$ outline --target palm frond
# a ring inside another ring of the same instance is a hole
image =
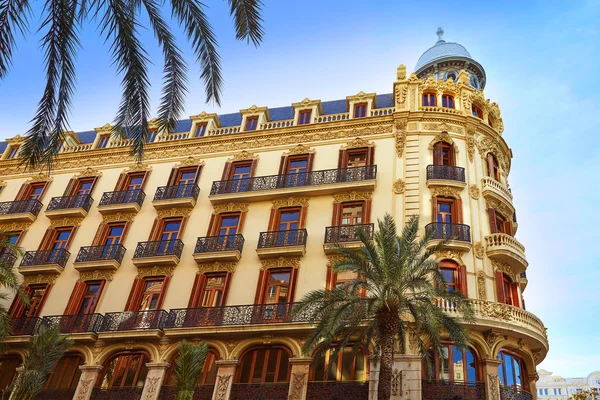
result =
[[[24,35],[28,29],[28,16],[31,10],[28,0],[4,0],[0,2],[0,79],[5,78],[12,63],[12,57],[13,51],[16,45],[15,36],[16,31]]]
[[[12,319],[9,314],[7,309],[0,307],[0,354],[3,353],[7,345],[6,340],[12,333]],[[8,301],[8,295],[5,293],[0,293],[0,303]]]
[[[198,384],[198,380],[201,374],[208,352],[208,347],[206,343],[202,342],[197,345],[190,343],[183,339],[178,345],[178,355],[175,361],[175,375],[177,383],[178,391],[176,396],[176,400],[191,400]]]
[[[263,34],[261,12],[262,2],[259,0],[229,0],[230,9],[230,13],[234,18],[236,33],[236,38],[239,40],[246,40],[249,44],[250,40],[256,47],[262,42]]]

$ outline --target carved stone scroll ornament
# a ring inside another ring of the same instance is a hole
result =
[[[77,400],[83,400],[87,398],[87,394],[89,390],[93,387],[93,383],[96,379],[95,377],[91,377],[86,379],[81,379],[79,383],[79,388],[80,386],[79,392],[77,396]]]
[[[334,199],[334,203],[340,203],[350,201],[371,200],[373,192],[371,191],[366,192],[352,191],[347,191],[349,192],[337,193],[333,195]]]
[[[278,209],[284,207],[295,207],[293,206],[303,207],[308,206],[310,198],[308,197],[298,197],[290,196],[283,199],[279,199],[273,200],[272,205],[273,203],[272,209]]]
[[[499,400],[500,399],[499,386],[500,382],[499,380],[499,376],[495,374],[488,374],[488,382],[490,390],[490,398],[495,400]]]
[[[406,141],[406,128],[407,124],[406,120],[397,120],[395,123],[396,132],[395,133],[396,149],[397,155],[400,159],[402,157],[404,152]]]
[[[478,298],[482,300],[487,300],[486,278],[485,274],[484,272],[480,270],[477,274],[477,290]]]
[[[153,266],[151,267],[138,267],[138,271],[137,278],[141,279],[146,277],[155,276],[163,276],[172,277],[175,267],[171,266]]]
[[[258,155],[245,150],[242,151],[234,155],[226,161],[230,162],[237,161],[257,160],[259,157]]]
[[[219,214],[229,212],[248,212],[249,207],[249,203],[239,203],[229,202],[231,203],[223,204],[218,204],[213,206],[213,214]]]
[[[110,282],[113,280],[115,271],[109,270],[95,270],[91,271],[86,271],[80,272],[79,279],[80,283],[81,282],[96,280],[104,280]]]
[[[394,182],[393,187],[393,192],[396,194],[401,194],[405,192],[406,188],[406,182],[401,179],[398,179]]]
[[[197,158],[190,156],[188,157],[177,164],[176,163],[175,168],[179,168],[189,166],[204,166],[205,162]]]
[[[159,219],[162,219],[174,217],[189,217],[191,214],[193,210],[191,207],[187,208],[183,208],[173,207],[174,208],[158,210],[157,213]]]
[[[198,273],[202,274],[214,272],[235,272],[237,263],[235,262],[226,262],[214,261],[216,262],[198,264]]]
[[[90,167],[87,167],[87,168],[78,174],[77,174],[73,177],[76,179],[86,177],[98,177],[102,176],[102,172],[96,170]]]
[[[52,182],[53,178],[48,174],[44,172],[39,172],[39,173],[33,176],[25,182],[27,183],[46,182]]]
[[[296,155],[303,154],[311,154],[316,152],[316,150],[307,146],[303,144],[299,144],[294,147],[283,153],[284,156]]]
[[[83,218],[74,218],[64,217],[66,218],[51,220],[50,223],[50,227],[53,228],[67,226],[78,227],[82,224]]]
[[[123,213],[119,212],[119,213],[103,215],[103,223],[106,224],[116,222],[132,222],[136,216],[138,214],[134,213]]]
[[[53,274],[38,274],[36,275],[28,275],[24,277],[23,283],[24,285],[45,284],[49,284],[54,285],[58,276],[59,275]]]
[[[30,227],[32,223],[33,222],[5,222],[0,224],[0,232],[8,232],[23,231],[27,231]]]
[[[449,198],[460,199],[461,197],[460,195],[461,189],[456,188],[448,186],[442,186],[438,187],[432,188],[431,193],[432,197],[444,197]]]
[[[145,397],[145,400],[151,400],[155,398],[158,387],[158,384],[161,379],[161,377],[151,377],[149,378],[148,379],[148,386]]]
[[[469,193],[472,199],[477,200],[480,198],[480,192],[477,186],[475,185],[470,185],[469,189]]]
[[[227,392],[229,387],[230,380],[232,376],[233,375],[219,375],[218,378],[217,383],[217,387],[216,400],[225,400],[227,396]]]
[[[402,377],[401,373],[402,372],[397,369],[395,369],[392,374],[391,383],[391,391],[393,396],[397,396],[400,395],[400,391],[402,384]]]
[[[279,258],[265,259],[261,259],[262,269],[280,268],[285,267],[291,267],[295,269],[300,267],[300,258],[292,257],[277,257]]]
[[[342,146],[341,149],[346,150],[346,149],[350,149],[368,147],[374,147],[375,143],[359,137],[358,137],[353,140],[345,145]]]
[[[305,380],[306,375],[307,377],[307,372],[297,372],[292,374],[292,379],[290,391],[289,400],[302,400],[302,396]]]
[[[140,172],[152,171],[152,167],[146,164],[142,163],[136,163],[129,167],[130,168],[124,170],[123,173]]]
[[[481,259],[483,259],[485,254],[485,250],[483,244],[482,246],[481,242],[476,242],[474,246],[473,247],[474,254],[476,258]]]

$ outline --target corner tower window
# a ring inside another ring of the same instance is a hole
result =
[[[305,110],[299,112],[298,125],[309,124],[311,119],[311,110]]]
[[[442,98],[442,107],[447,108],[455,108],[454,105],[454,97],[450,95],[443,95]]]
[[[472,105],[472,115],[481,119],[483,119],[483,111],[478,106]]]
[[[436,106],[436,94],[432,93],[424,93],[423,96],[423,106]]]
[[[366,117],[366,112],[367,104],[365,103],[361,103],[359,104],[355,104],[354,107],[354,118],[361,118]]]
[[[247,117],[246,120],[245,131],[252,131],[257,129],[258,117]]]

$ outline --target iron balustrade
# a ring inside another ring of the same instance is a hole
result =
[[[451,180],[456,181],[465,182],[465,169],[461,167],[452,166],[444,165],[428,165],[426,169],[427,173],[427,180],[435,179],[446,180]]]
[[[64,268],[70,255],[70,252],[63,248],[59,249],[44,250],[34,251],[26,251],[20,264],[21,267],[56,264]]]
[[[244,243],[244,237],[240,234],[233,235],[228,235],[204,237],[198,237],[194,253],[205,253],[229,251],[242,251]]]
[[[262,383],[258,384],[250,383],[235,383],[231,385],[230,400],[261,400],[265,399],[272,400],[287,400],[289,391],[289,382],[283,383]]]
[[[36,396],[36,400],[72,400],[75,394],[76,388],[70,388],[68,389],[44,389]]]
[[[106,313],[101,326],[99,332],[106,332],[132,330],[139,330],[162,329],[167,318],[168,314],[165,310],[149,310],[145,311],[130,311]]]
[[[0,253],[0,264],[1,264],[8,267],[12,267],[15,265],[17,257],[16,255],[9,252],[3,252],[5,253]]]
[[[191,400],[212,400],[215,385],[200,385],[196,387]],[[176,395],[179,390],[178,386],[162,386],[159,398],[162,400],[176,400]]]
[[[181,255],[184,244],[180,239],[173,239],[171,240],[142,242],[138,242],[133,258],[142,258],[162,256],[173,256],[180,257]]]
[[[154,200],[162,200],[175,199],[192,198],[197,201],[200,189],[197,184],[186,184],[184,185],[166,186],[157,188],[154,198]]]
[[[426,235],[431,237],[431,239],[441,239],[443,240],[448,239],[466,242],[471,242],[470,230],[470,226],[465,224],[450,223],[440,222],[434,222],[426,225],[425,229]]]
[[[141,387],[134,387],[136,388],[126,387],[121,388],[119,387],[107,388],[93,387],[91,395],[91,399],[98,400],[137,400],[141,399],[143,388]]]
[[[313,186],[327,184],[332,184],[346,182],[352,182],[376,179],[377,165],[372,166],[352,167],[352,168],[324,170],[293,174],[288,174],[254,177],[230,180],[214,181],[212,185],[210,195],[268,190],[295,187]]]
[[[37,317],[20,317],[12,319],[12,335],[32,335],[36,333],[41,323],[41,318]]]
[[[102,197],[98,206],[114,205],[121,204],[136,203],[141,207],[146,195],[141,189],[135,189],[133,190],[128,190],[108,192],[103,193]]]
[[[367,400],[369,392],[369,383],[360,381],[341,382],[335,381],[330,382],[312,381],[308,381],[306,400],[319,400],[328,399],[351,400]]]
[[[89,194],[81,194],[83,195],[78,195],[57,197],[53,197],[50,202],[47,208],[47,211],[60,210],[77,208],[81,208],[85,210],[85,211],[89,211],[94,200]]]
[[[500,400],[532,400],[533,398],[532,394],[522,388],[523,387],[508,385],[504,385],[500,384]]]
[[[229,306],[174,309],[170,311],[165,324],[165,328],[182,328],[212,326],[251,325],[258,324],[288,323],[309,322],[307,323],[317,322],[320,318],[315,317],[312,309],[299,314],[292,315],[292,310],[295,303],[278,303],[274,304],[264,304]]]
[[[87,333],[85,332],[95,333],[99,332],[102,326],[104,316],[100,314],[75,314],[71,315],[66,315],[46,316],[42,318],[42,325],[49,327],[57,328],[62,334],[75,333]]]
[[[357,232],[361,230],[368,235],[369,239],[373,239],[374,223],[368,224],[346,225],[326,227],[325,236],[325,244],[333,243],[337,243],[350,242],[361,241]]]
[[[40,201],[35,199],[29,200],[21,200],[4,202],[0,202],[0,215],[6,215],[22,213],[30,213],[37,216],[43,205]]]
[[[453,383],[446,381],[422,380],[422,396],[423,400],[443,400],[459,398],[465,400],[485,400],[485,382],[453,382]]]
[[[258,248],[270,248],[290,246],[306,246],[307,234],[306,229],[297,229],[295,230],[272,231],[266,232],[261,232],[259,237]]]
[[[113,260],[121,263],[127,248],[119,244],[108,244],[110,245],[88,246],[81,247],[77,255],[75,262],[89,262],[105,260]]]

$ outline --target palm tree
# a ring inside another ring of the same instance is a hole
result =
[[[123,94],[114,123],[116,135],[134,139],[132,154],[141,160],[147,135],[150,110],[148,66],[149,56],[139,37],[141,21],[147,19],[164,55],[163,84],[161,103],[157,112],[161,130],[172,132],[176,122],[184,107],[184,100],[187,90],[187,66],[170,27],[163,15],[166,10],[183,29],[201,67],[200,78],[205,82],[206,102],[214,101],[219,105],[223,81],[216,37],[205,13],[207,6],[199,0],[169,0],[167,7],[162,0],[45,0],[39,29],[43,32],[42,45],[45,57],[46,85],[21,151],[26,166],[33,168],[44,163],[49,167],[60,149],[68,127],[68,116],[76,83],[75,59],[80,46],[79,31],[88,22],[96,22],[102,37],[111,44],[112,60],[122,78]],[[15,34],[27,32],[32,14],[30,0],[0,0],[0,80],[7,75],[16,45]],[[237,39],[259,46],[263,36],[260,0],[228,0],[230,14],[233,18]]]
[[[198,380],[201,374],[208,352],[208,347],[206,343],[202,342],[197,345],[192,344],[183,339],[178,345],[178,355],[175,360],[175,374],[178,390],[175,400],[191,400],[198,384]]]
[[[463,320],[473,322],[473,312],[469,302],[460,292],[447,291],[434,254],[444,246],[444,242],[427,249],[430,236],[418,238],[419,219],[416,215],[410,219],[399,237],[393,217],[387,213],[379,222],[372,242],[364,231],[357,231],[363,245],[359,250],[351,250],[338,246],[336,250],[342,258],[331,266],[334,272],[351,271],[357,273],[357,278],[331,290],[315,290],[308,293],[295,307],[294,313],[307,313],[320,322],[308,336],[302,350],[306,355],[316,348],[316,356],[322,356],[330,347],[335,354],[352,343],[355,348],[373,345],[380,360],[378,391],[378,400],[389,400],[391,393],[391,383],[395,344],[398,339],[400,352],[405,355],[409,348],[421,354],[429,372],[431,365],[430,348],[440,355],[442,351],[442,337],[444,330],[458,348],[465,348],[469,342],[468,330],[436,306],[436,299],[453,303],[462,313]]]
[[[11,244],[9,240],[10,236],[4,232],[0,232],[0,288],[9,290],[0,292],[0,353],[4,350],[6,338],[11,335],[12,320],[8,313],[8,309],[3,306],[7,304],[9,300],[9,296],[10,292],[16,293],[27,305],[29,300],[22,290],[22,286],[13,267],[14,258],[11,256],[18,256],[22,255],[23,251],[20,247]]]
[[[58,329],[52,328],[41,327],[32,340],[31,346],[23,364],[24,370],[19,374],[13,390],[13,399],[18,400],[33,400],[42,391],[51,372],[56,364],[64,354],[66,350],[74,344],[74,341],[67,336],[60,333]]]

